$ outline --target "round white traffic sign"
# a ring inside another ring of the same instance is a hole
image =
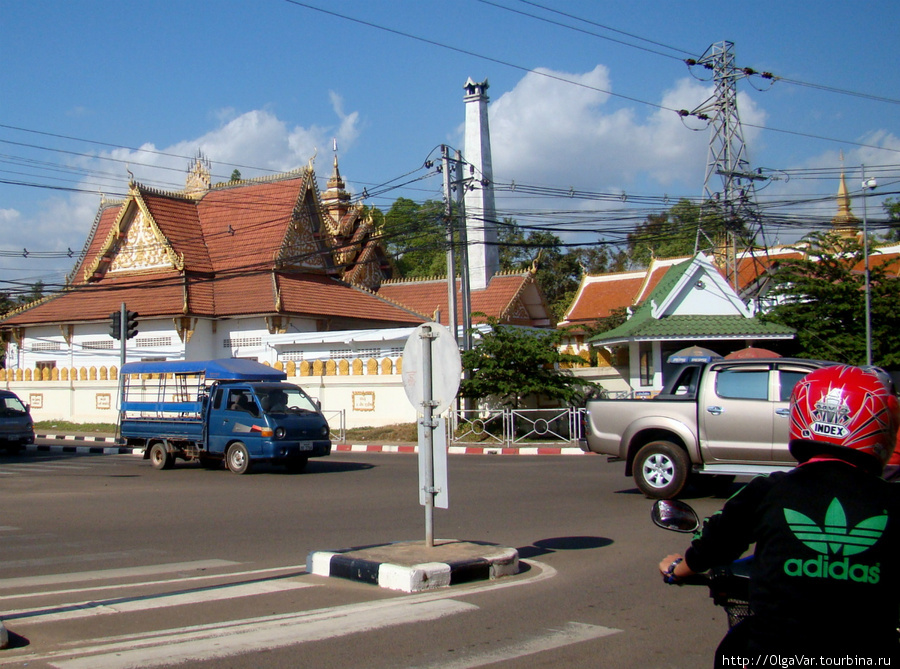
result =
[[[457,341],[446,327],[433,322],[420,325],[408,338],[402,358],[402,375],[404,388],[410,401],[419,412],[423,414],[424,384],[429,381],[423,378],[423,363],[425,347],[430,341],[432,378],[431,381],[431,398],[436,404],[433,408],[433,415],[437,416],[445,411],[452,403],[458,393],[462,368]]]

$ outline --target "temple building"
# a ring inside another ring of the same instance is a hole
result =
[[[335,332],[360,332],[384,329],[401,332],[447,313],[447,281],[392,281],[395,272],[367,210],[348,194],[335,157],[326,191],[320,194],[312,165],[274,176],[212,184],[208,162],[199,156],[190,167],[183,191],[165,192],[132,181],[123,201],[102,200],[86,242],[64,290],[9,313],[0,323],[7,346],[7,369],[118,367],[121,345],[110,334],[111,313],[120,311],[122,304],[139,315],[138,335],[127,342],[127,360],[202,359],[239,356],[271,363],[330,357]],[[473,308],[503,321],[531,325],[549,325],[546,306],[529,271],[491,278],[490,285],[473,293]]]

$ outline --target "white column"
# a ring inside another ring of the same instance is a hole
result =
[[[497,245],[496,212],[494,197],[488,112],[487,81],[475,84],[470,77],[464,85],[466,112],[464,159],[474,167],[474,173],[462,175],[474,179],[465,195],[466,223],[468,234],[470,279],[472,291],[486,288],[490,279],[499,269],[499,253]]]

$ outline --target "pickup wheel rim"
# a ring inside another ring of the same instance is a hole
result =
[[[676,469],[675,464],[666,454],[657,453],[648,457],[644,463],[643,468],[643,475],[648,484],[656,488],[662,488],[670,484],[674,478]]]
[[[645,495],[651,498],[672,498],[678,495],[685,485],[690,469],[690,461],[686,450],[679,445],[665,440],[647,443],[637,453],[635,462],[634,477],[639,488]]]

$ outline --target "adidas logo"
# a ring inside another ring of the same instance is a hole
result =
[[[799,541],[821,555],[810,560],[790,559],[784,563],[784,572],[790,576],[802,576],[871,583],[878,583],[880,576],[880,564],[868,565],[853,563],[848,557],[863,552],[877,543],[881,537],[888,521],[887,513],[865,519],[852,528],[848,529],[845,511],[839,500],[834,497],[826,512],[824,522],[821,527],[805,514],[789,509],[784,509],[784,516],[792,532]]]

